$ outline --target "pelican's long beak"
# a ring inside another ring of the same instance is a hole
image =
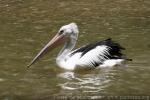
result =
[[[65,35],[61,34],[61,35],[57,33],[53,38],[53,39],[48,42],[44,47],[35,57],[29,64],[27,67],[28,68],[37,61],[40,57],[46,53],[48,53],[46,52],[52,49],[62,43],[66,40],[67,40],[67,37]]]

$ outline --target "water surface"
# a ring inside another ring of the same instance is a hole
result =
[[[0,0],[0,69],[0,98],[3,100],[18,100],[22,99],[26,100],[28,99],[35,100],[39,99],[44,100],[51,98],[51,97],[66,96],[70,97],[75,96],[86,96],[91,99],[94,96],[108,96],[141,95],[149,95],[150,91],[149,87],[150,81],[149,79],[150,75],[150,41],[149,43],[150,35],[150,0]],[[30,68],[27,71],[26,66],[36,54],[57,32],[62,25],[70,23],[71,22],[75,22],[78,24],[80,32],[78,42],[76,48],[88,43],[105,39],[110,37],[126,48],[126,49],[123,53],[134,60],[126,64],[126,66],[118,66],[111,68],[102,69],[90,71],[72,72],[64,71],[57,66],[55,62],[55,58],[61,47],[56,49],[44,57]]]

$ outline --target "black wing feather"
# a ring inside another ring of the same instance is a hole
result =
[[[126,49],[124,48],[119,44],[111,40],[113,39],[109,38],[108,39],[101,41],[95,43],[89,44],[78,49],[71,53],[73,54],[70,55],[74,55],[76,53],[81,52],[81,54],[82,52],[81,57],[85,55],[86,53],[95,48],[98,46],[100,46],[104,45],[110,47],[109,53],[110,54],[106,56],[110,59],[118,59],[122,58],[123,54],[122,55],[121,50],[122,50]]]

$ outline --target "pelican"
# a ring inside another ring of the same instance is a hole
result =
[[[125,48],[121,47],[118,43],[112,41],[111,38],[97,42],[83,46],[82,47],[75,50],[72,49],[75,47],[78,38],[78,34],[79,32],[78,27],[76,23],[71,23],[61,27],[58,32],[51,41],[48,42],[44,47],[35,57],[30,63],[27,67],[29,68],[33,63],[43,55],[47,53],[50,50],[54,48],[63,43],[65,43],[64,46],[59,53],[56,59],[56,62],[58,66],[64,69],[69,70],[73,70],[77,68],[91,68],[112,66],[119,65],[126,60],[131,60],[126,58],[125,58],[123,54],[120,52]]]

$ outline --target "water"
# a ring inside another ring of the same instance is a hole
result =
[[[1,100],[32,100],[36,99],[44,100],[57,97],[63,98],[62,96],[72,97],[77,95],[80,99],[84,96],[88,98],[93,98],[93,96],[107,96],[148,95],[150,94],[149,86],[150,82],[149,78],[150,76],[150,41],[149,43],[150,35],[150,1],[148,0],[85,0],[10,0],[0,0],[0,53],[0,96]],[[91,42],[105,39],[110,37],[114,40],[118,42],[126,48],[124,52],[127,56],[133,59],[133,62],[128,62],[126,66],[118,66],[111,68],[102,69],[90,71],[70,72],[60,69],[55,62],[55,58],[61,47],[56,49],[44,57],[30,68],[27,71],[26,66],[36,54],[57,32],[62,25],[70,23],[75,21],[78,25],[80,30],[79,38],[76,48]]]

